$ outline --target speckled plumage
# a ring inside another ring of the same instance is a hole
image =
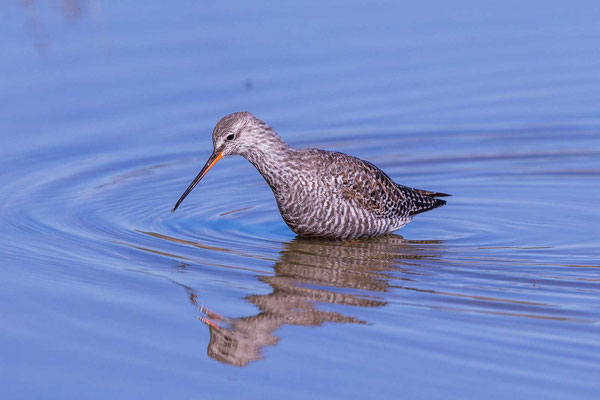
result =
[[[411,221],[414,215],[444,205],[445,201],[437,198],[446,194],[415,189],[397,184],[376,166],[368,162],[346,154],[312,148],[295,150],[282,140],[272,128],[248,112],[238,112],[226,116],[218,122],[213,131],[213,154],[201,172],[176,204],[175,209],[216,161],[225,156],[235,154],[241,155],[254,165],[272,189],[282,217],[291,230],[300,235],[342,239],[375,236],[390,233],[402,227]]]

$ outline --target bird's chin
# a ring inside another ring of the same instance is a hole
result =
[[[222,157],[226,157],[231,155],[235,155],[236,153],[236,151],[231,149],[222,149],[217,151],[214,151],[222,155]]]
[[[226,151],[224,154],[224,156],[234,156],[239,155],[244,156],[245,154],[245,152],[241,150],[237,149],[233,149],[235,150]]]

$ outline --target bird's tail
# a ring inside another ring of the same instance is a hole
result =
[[[428,191],[419,189],[413,189],[416,193],[414,201],[414,208],[410,212],[411,216],[437,208],[442,206],[446,204],[445,200],[438,199],[438,197],[447,197],[451,195],[445,193]]]

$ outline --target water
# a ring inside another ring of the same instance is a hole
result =
[[[158,4],[93,0],[63,3],[38,1],[2,4],[0,52],[1,192],[0,347],[1,398],[329,398],[596,399],[600,393],[600,207],[600,64],[599,4],[532,3],[421,5],[304,2],[300,4],[182,2]],[[446,207],[421,215],[394,236],[342,243],[297,238],[282,222],[269,189],[251,165],[239,157],[220,161],[174,215],[168,212],[211,152],[210,130],[221,115],[247,109],[268,122],[291,144],[343,151],[374,162],[401,184],[453,194]]]

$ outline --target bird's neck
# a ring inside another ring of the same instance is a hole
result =
[[[242,155],[259,171],[271,188],[276,191],[288,180],[287,176],[290,172],[290,162],[296,151],[290,146],[277,136],[268,141],[268,146],[257,146],[253,148],[251,152]]]

